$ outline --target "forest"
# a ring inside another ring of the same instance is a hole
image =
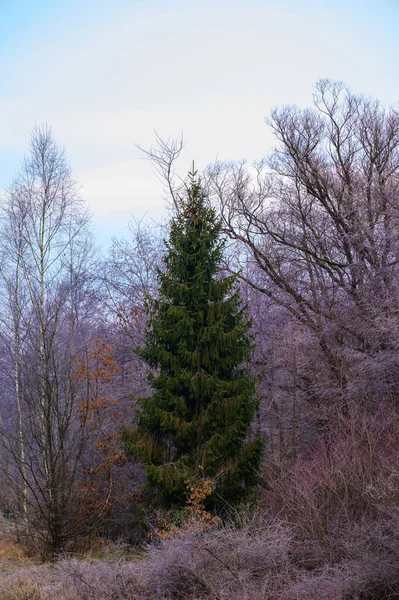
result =
[[[157,138],[152,148],[144,151],[168,191],[169,221],[157,224],[132,220],[126,239],[115,238],[107,251],[96,247],[89,214],[63,148],[48,126],[35,126],[18,173],[1,200],[0,239],[0,511],[0,597],[9,600],[99,600],[148,599],[203,600],[390,599],[399,596],[399,110],[325,78],[317,83],[312,105],[305,109],[290,104],[273,109],[267,121],[275,140],[275,150],[255,163],[217,161],[203,169],[178,174],[176,164],[185,151],[183,141]]]

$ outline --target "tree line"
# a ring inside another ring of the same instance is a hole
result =
[[[115,240],[107,257],[99,256],[93,242],[88,215],[64,153],[47,127],[35,128],[20,171],[2,199],[0,247],[1,335],[1,509],[17,523],[20,539],[39,540],[46,552],[56,553],[73,546],[74,540],[94,534],[135,538],[146,507],[160,501],[170,507],[187,503],[190,482],[213,480],[206,506],[220,513],[234,503],[259,498],[304,454],[353,415],[353,405],[367,416],[385,407],[396,409],[398,382],[398,232],[399,112],[383,106],[376,100],[354,94],[342,84],[323,80],[316,85],[313,108],[284,107],[273,110],[268,123],[276,135],[276,147],[269,157],[251,165],[244,162],[216,163],[180,182],[173,170],[183,144],[159,142],[149,153],[169,189],[174,211],[167,231],[132,223],[130,240]]]

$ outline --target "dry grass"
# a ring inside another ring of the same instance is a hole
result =
[[[265,495],[265,506],[254,515],[242,512],[233,520],[236,524],[206,531],[191,528],[181,529],[169,539],[153,540],[143,555],[128,556],[124,546],[97,548],[95,553],[83,560],[65,558],[54,565],[36,565],[28,561],[19,548],[8,536],[0,536],[0,564],[8,566],[0,571],[0,600],[303,600],[391,600],[399,597],[399,431],[397,416],[380,413],[370,419],[357,416],[347,420],[346,427],[318,446],[314,454],[301,458],[275,481]]]
[[[306,545],[296,540],[294,531],[285,525],[256,517],[240,529],[228,527],[201,535],[184,532],[174,538],[151,544],[144,556],[133,561],[113,558],[108,560],[82,560],[64,559],[55,564],[25,566],[13,572],[0,572],[0,600],[227,600],[387,600],[399,597],[399,521],[377,526],[359,528],[341,543],[348,545],[346,558],[335,564],[328,561],[324,554],[318,564],[299,559],[301,553],[317,555],[320,546],[308,540]]]
[[[20,539],[18,537],[17,531],[13,525],[5,521],[0,521],[0,569],[3,570],[18,567],[18,564],[22,566],[29,563],[30,561],[25,545],[21,543]]]

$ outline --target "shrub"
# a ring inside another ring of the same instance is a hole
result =
[[[266,500],[273,513],[294,525],[299,540],[316,542],[329,551],[331,559],[338,560],[343,556],[343,541],[357,525],[390,518],[395,515],[399,504],[399,426],[396,414],[382,408],[370,416],[352,407],[349,413],[329,435],[318,443],[312,453],[299,456],[295,464],[269,483],[271,489]]]

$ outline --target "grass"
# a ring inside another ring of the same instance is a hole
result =
[[[28,564],[36,562],[29,557],[23,545],[19,543],[16,534],[15,527],[7,521],[0,521],[0,570],[4,571],[13,568],[13,569],[24,566]]]
[[[41,564],[26,555],[12,537],[13,528],[5,523],[0,534],[0,600],[361,600],[392,600],[399,597],[399,424],[396,415],[379,413],[372,418],[362,419],[357,416],[315,449],[314,453],[301,457],[270,483],[262,505],[254,513],[244,510],[236,514],[231,524],[217,524],[209,529],[194,527],[189,519],[187,526],[178,527],[173,535],[152,540],[145,550],[131,554],[125,544],[107,545],[98,541],[86,555],[62,558],[55,564]]]

